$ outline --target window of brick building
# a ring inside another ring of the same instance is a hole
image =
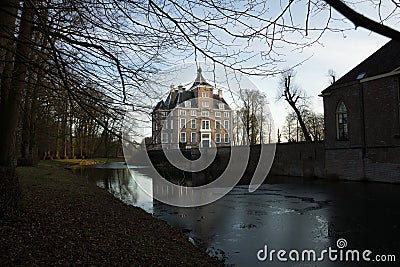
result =
[[[340,140],[348,140],[348,130],[347,113],[347,109],[343,101],[340,101],[337,107],[336,112],[336,123],[337,139]]]
[[[181,143],[185,143],[186,141],[186,132],[181,132],[180,141]]]
[[[202,129],[205,130],[210,130],[210,121],[208,120],[202,120]]]
[[[220,120],[216,120],[215,123],[215,128],[216,130],[220,130],[221,128],[221,121]]]
[[[221,143],[221,135],[218,133],[216,133],[215,136],[215,142],[217,143]]]
[[[192,143],[196,143],[197,141],[197,139],[196,132],[192,132],[191,135],[191,141]]]
[[[183,129],[181,128],[185,129],[186,127],[186,119],[182,118],[181,117],[180,124],[180,128]]]

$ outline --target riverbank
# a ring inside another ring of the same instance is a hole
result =
[[[11,266],[15,265],[34,266],[74,265],[151,266],[223,266],[221,262],[209,257],[203,250],[192,245],[180,230],[154,218],[143,210],[132,206],[127,206],[109,194],[99,188],[93,187],[67,170],[65,163],[52,161],[40,162],[37,167],[20,167],[17,171],[20,177],[20,182],[22,190],[22,214],[13,221],[0,221],[0,266]]]

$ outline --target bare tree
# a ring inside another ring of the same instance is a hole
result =
[[[311,142],[312,140],[307,128],[303,117],[302,112],[306,105],[309,98],[299,87],[294,84],[295,73],[293,70],[289,70],[282,73],[280,84],[280,91],[277,99],[283,98],[289,105],[293,110],[296,115],[298,122],[300,126],[305,139],[305,141]]]
[[[309,132],[314,142],[315,141],[320,141],[324,139],[324,118],[323,114],[317,113],[313,111],[306,110],[305,114],[302,116],[305,118],[305,122]]]
[[[258,90],[243,89],[240,93],[240,98],[242,103],[242,107],[238,110],[238,117],[240,121],[240,125],[242,126],[243,137],[242,135],[243,144],[248,144],[252,145],[260,143],[265,143],[267,140],[271,140],[272,122],[272,118],[266,109],[266,96]],[[269,135],[266,141],[265,136],[266,132]]]
[[[337,76],[336,72],[332,69],[329,69],[328,72],[328,78],[329,76],[331,80],[330,83],[331,85],[336,82],[336,78]]]
[[[298,135],[297,118],[295,113],[294,112],[290,112],[290,113],[286,115],[285,120],[285,124],[283,125],[283,129],[282,133],[285,138],[288,142],[297,142],[298,140]]]

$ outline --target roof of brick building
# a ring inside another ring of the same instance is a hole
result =
[[[396,71],[400,68],[400,42],[391,40],[370,56],[347,73],[326,89],[324,91],[329,91],[332,87],[336,87],[338,85],[343,84],[384,74]]]

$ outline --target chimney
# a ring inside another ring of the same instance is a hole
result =
[[[171,93],[175,91],[174,85],[172,84],[171,83],[170,90]]]
[[[178,93],[182,93],[185,89],[182,85],[179,85],[178,88]]]
[[[219,98],[222,98],[222,90],[220,89],[218,89],[218,94]]]

